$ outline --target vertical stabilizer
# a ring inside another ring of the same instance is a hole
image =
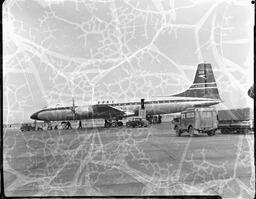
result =
[[[203,98],[220,99],[219,93],[211,65],[212,64],[206,63],[205,63],[198,64],[198,65],[196,73],[193,84],[185,91],[184,92],[171,96],[188,97],[198,97]]]

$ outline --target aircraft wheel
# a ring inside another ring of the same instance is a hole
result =
[[[189,132],[191,138],[192,137],[194,136],[194,129],[191,125],[189,128]]]
[[[111,125],[111,127],[116,127],[117,125],[117,123],[116,122],[112,122]]]
[[[112,125],[108,122],[105,122],[104,126],[107,128],[108,128]]]

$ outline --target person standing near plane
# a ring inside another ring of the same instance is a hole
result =
[[[79,124],[78,129],[82,129],[82,124],[81,120],[79,120]]]
[[[67,129],[72,129],[71,124],[68,120],[67,125]]]
[[[162,120],[162,116],[160,115],[159,114],[158,119],[159,124],[161,124]]]

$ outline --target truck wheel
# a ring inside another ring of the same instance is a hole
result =
[[[117,124],[119,125],[117,126],[123,126],[123,122],[119,121]]]
[[[191,125],[189,128],[189,132],[191,138],[192,137],[194,136],[194,129]]]
[[[207,135],[210,136],[211,136],[213,135],[213,131],[211,130],[212,131],[207,131]]]

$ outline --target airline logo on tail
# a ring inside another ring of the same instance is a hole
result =
[[[205,74],[201,75],[198,76],[198,77],[206,79],[207,78]]]

